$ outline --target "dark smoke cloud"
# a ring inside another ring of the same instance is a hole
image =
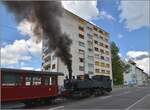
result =
[[[58,19],[62,16],[63,12],[62,5],[61,7],[61,2],[51,1],[29,1],[21,2],[23,1],[15,1],[11,2],[5,1],[4,3],[8,8],[9,10],[15,14],[16,19],[18,23],[25,19],[26,19],[29,21],[34,23],[35,25],[34,30],[34,34],[39,37],[38,38],[39,40],[43,39],[40,37],[47,36],[48,38],[49,44],[50,50],[51,48],[54,52],[55,50],[55,55],[61,59],[67,67],[69,72],[69,76],[71,77],[72,67],[72,59],[71,61],[72,56],[70,53],[70,46],[72,42],[68,37],[68,35],[64,33],[61,32],[61,30],[60,23]],[[41,36],[41,31],[38,30],[42,28],[43,36]]]

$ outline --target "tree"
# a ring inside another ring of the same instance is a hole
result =
[[[122,85],[123,83],[123,73],[129,70],[130,66],[130,65],[124,63],[121,59],[118,54],[119,53],[119,49],[116,45],[115,42],[111,42],[111,52],[112,56],[111,54],[112,60],[112,66],[113,80],[114,85]]]

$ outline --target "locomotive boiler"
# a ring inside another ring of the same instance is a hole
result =
[[[63,93],[64,96],[67,97],[71,97],[75,98],[80,97],[84,97],[94,95],[96,96],[101,95],[107,92],[111,92],[112,91],[111,80],[109,76],[99,75],[92,76],[90,79],[88,75],[79,75],[81,76],[77,76],[76,80],[74,77],[71,79],[66,78],[64,81],[64,85],[65,91]]]

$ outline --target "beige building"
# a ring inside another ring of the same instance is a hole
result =
[[[67,33],[72,40],[71,50],[72,58],[72,68],[73,72],[72,75],[76,77],[78,75],[89,74],[90,76],[95,75],[101,75],[110,76],[111,80],[112,78],[112,72],[110,46],[109,37],[109,33],[108,33],[102,29],[77,16],[70,12],[65,10],[65,11],[62,18],[60,18],[61,28],[63,32]],[[59,58],[55,57],[54,53],[48,48],[47,39],[43,40],[43,58],[42,56],[43,61],[42,65],[42,69],[46,71],[56,71],[65,73],[64,77],[60,77],[58,81],[61,86],[63,84],[63,80],[68,73],[67,68]]]

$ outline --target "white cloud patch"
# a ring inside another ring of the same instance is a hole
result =
[[[136,62],[137,66],[144,70],[146,73],[150,74],[150,56],[148,52],[146,51],[128,51],[127,54],[128,59],[131,59]]]
[[[20,22],[17,28],[22,35],[27,36],[33,37],[34,36],[33,31],[33,26],[34,28],[33,23],[30,22],[25,19],[21,22]]]
[[[111,15],[105,11],[101,11],[100,14],[100,18],[104,19],[108,19],[110,21],[115,21],[116,19]]]
[[[149,18],[150,20],[150,10],[149,12],[150,6],[150,1],[148,0],[138,1],[140,0],[130,1],[132,0],[125,1],[127,0],[123,1],[125,0],[121,1],[120,2],[119,10],[121,11],[119,18],[120,16],[120,22],[124,22],[125,23],[125,27],[130,31],[142,28],[143,27],[148,27],[150,23]]]
[[[115,18],[111,15],[105,11],[103,10],[104,11],[100,11],[97,7],[97,0],[93,0],[95,1],[62,1],[62,4],[64,8],[79,16],[84,19],[88,20],[99,19],[105,19],[113,21],[115,21]]]
[[[99,14],[99,11],[97,7],[97,1],[96,0],[94,1],[62,1],[62,4],[64,8],[81,17],[87,20],[89,20],[95,17]]]
[[[119,39],[123,38],[123,35],[119,33],[117,36]]]
[[[119,57],[122,57],[122,54],[120,53],[118,53]]]
[[[40,43],[36,44],[31,38],[27,40],[21,39],[23,40],[16,40],[11,44],[9,44],[5,46],[2,48],[1,49],[1,64],[4,65],[9,65],[18,64],[20,62],[28,61],[32,59],[32,56],[39,55],[41,54],[42,47],[42,43]]]
[[[127,54],[128,57],[131,58],[136,59],[138,57],[143,56],[147,56],[148,58],[149,54],[147,51],[128,51]]]
[[[22,67],[19,69],[28,70],[36,70],[32,67]]]

